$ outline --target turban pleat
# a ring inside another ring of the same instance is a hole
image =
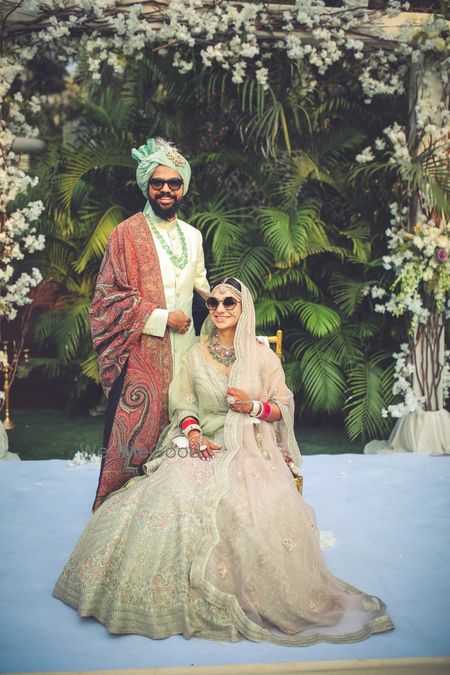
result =
[[[190,166],[186,159],[174,148],[168,143],[164,141],[159,142],[159,139],[149,138],[146,143],[137,148],[131,150],[131,157],[138,162],[136,173],[136,177],[138,185],[145,197],[148,197],[148,184],[151,177],[156,168],[161,165],[171,168],[177,171],[183,180],[184,186],[184,195],[188,191],[191,175],[191,171]]]

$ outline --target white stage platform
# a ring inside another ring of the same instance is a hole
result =
[[[396,630],[357,643],[344,645],[321,644],[300,649],[248,642],[230,644],[178,637],[156,641],[137,635],[112,636],[94,619],[81,619],[74,610],[52,597],[52,588],[88,518],[98,476],[98,467],[90,464],[70,469],[66,461],[0,462],[1,553],[0,558],[0,667],[3,672],[44,671],[88,671],[104,669],[150,669],[183,667],[183,672],[275,673],[326,672],[325,664],[345,672],[381,672],[372,660],[401,659],[395,672],[450,672],[450,659],[430,658],[450,656],[450,457],[413,454],[371,456],[346,454],[305,457],[303,467],[306,500],[315,508],[321,530],[332,531],[338,543],[324,554],[332,573],[367,592],[380,596],[386,602]],[[369,660],[362,670],[363,660]]]

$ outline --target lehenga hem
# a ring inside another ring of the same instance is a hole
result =
[[[220,641],[237,642],[247,639],[254,642],[271,642],[278,645],[296,647],[309,646],[322,642],[339,644],[356,642],[367,638],[372,635],[394,629],[394,626],[388,615],[383,615],[370,620],[365,628],[355,633],[339,636],[333,636],[321,633],[317,633],[306,637],[276,635],[269,631],[263,635],[256,635],[254,631],[244,628],[242,634],[230,623],[228,632],[225,627],[220,631],[201,628],[197,630],[191,626],[187,631],[186,626],[181,615],[177,624],[172,620],[176,617],[171,611],[171,626],[162,627],[160,619],[157,626],[149,626],[147,617],[138,618],[133,610],[115,609],[113,619],[108,618],[98,609],[80,608],[77,595],[57,585],[52,593],[55,597],[77,610],[81,618],[94,618],[104,625],[110,634],[137,634],[154,639],[165,639],[177,635],[182,635],[185,639],[197,638]]]

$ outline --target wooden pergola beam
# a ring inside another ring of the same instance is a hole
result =
[[[418,29],[429,15],[417,12],[402,12],[395,16],[389,16],[378,10],[370,10],[363,8],[348,10],[341,8],[326,8],[321,12],[331,16],[351,12],[357,16],[367,16],[368,20],[361,24],[360,29],[353,29],[348,32],[349,37],[363,41],[369,47],[383,47],[388,49],[398,43],[400,30],[407,22]],[[74,28],[74,34],[97,32],[106,36],[112,33],[111,27],[105,19],[100,19],[91,12],[86,18],[86,13],[76,7],[66,7],[46,13],[38,13],[24,12],[19,9],[12,12],[6,21],[5,32],[7,37],[18,37],[22,35],[31,35],[45,28],[51,16],[56,16],[62,20],[72,15],[83,17],[83,21],[79,28]],[[286,35],[281,29],[283,13],[287,11],[295,12],[295,6],[288,4],[268,3],[266,9],[269,19],[266,26],[260,24],[256,32],[257,37],[264,41],[278,40]],[[165,14],[171,0],[145,0],[139,3],[142,7],[142,14],[155,31],[160,30],[165,23]],[[106,17],[121,13],[128,14],[132,5],[139,4],[132,0],[123,0],[104,12]],[[315,42],[309,31],[296,27],[293,32],[305,43]],[[231,0],[230,4],[241,9],[246,3]],[[205,11],[215,6],[214,2],[205,2],[204,7]],[[197,36],[197,41],[202,43],[202,36]]]

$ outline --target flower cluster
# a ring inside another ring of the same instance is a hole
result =
[[[450,227],[443,223],[439,226],[432,219],[428,220],[424,214],[418,216],[418,222],[413,232],[407,232],[404,227],[393,226],[387,230],[389,254],[383,257],[383,268],[394,271],[395,279],[388,295],[383,288],[375,286],[371,290],[372,298],[381,298],[386,297],[383,303],[375,305],[375,310],[382,313],[388,312],[397,317],[405,315],[409,318],[410,332],[414,333],[419,323],[426,324],[432,311],[436,310],[440,314],[447,312],[450,293]],[[395,223],[406,214],[398,212],[396,204],[392,205]]]
[[[443,223],[440,225],[424,215],[419,216],[414,232],[408,232],[401,224],[406,215],[406,208],[400,211],[395,203],[391,207],[393,215],[393,225],[387,231],[389,254],[383,257],[383,268],[394,271],[394,280],[388,291],[379,286],[373,286],[370,290],[371,297],[379,301],[375,306],[375,311],[382,313],[388,312],[397,317],[407,316],[410,334],[410,343],[402,345],[399,353],[393,355],[396,362],[393,393],[402,397],[401,402],[382,412],[384,416],[402,417],[407,414],[423,409],[425,403],[428,410],[434,404],[424,396],[418,396],[416,392],[420,389],[424,394],[428,387],[428,373],[419,377],[414,365],[417,356],[415,352],[419,327],[428,332],[433,317],[438,317],[437,326],[446,318],[450,318],[450,227]],[[448,394],[450,383],[450,353],[446,351],[444,361],[437,362],[433,377],[441,380],[444,402]],[[435,326],[427,343],[439,340]],[[438,358],[438,348],[434,358]],[[415,377],[417,386],[413,387]]]
[[[288,11],[260,3],[238,4],[224,0],[212,4],[203,0],[174,0],[151,11],[139,3],[131,3],[117,12],[110,11],[116,4],[114,0],[76,0],[68,4],[65,0],[24,0],[22,10],[46,13],[48,20],[45,29],[35,34],[29,50],[36,49],[36,43],[57,45],[59,58],[65,58],[81,50],[86,54],[87,65],[93,80],[100,80],[103,67],[110,67],[117,75],[123,72],[127,58],[141,59],[146,47],[158,48],[162,53],[171,47],[174,66],[183,74],[193,69],[196,48],[204,67],[216,65],[229,73],[234,84],[242,84],[251,72],[264,89],[268,89],[270,76],[268,63],[274,50],[284,50],[292,61],[301,61],[311,69],[304,78],[313,89],[317,76],[323,75],[338,62],[353,68],[368,102],[377,94],[397,93],[402,90],[410,49],[404,39],[388,54],[381,49],[366,49],[362,37],[383,38],[383,29],[379,24],[384,12],[371,13],[355,4],[352,0],[345,0],[341,9],[330,9],[323,0],[297,0]],[[398,0],[389,0],[387,14],[398,13],[402,8]],[[21,69],[14,72],[11,60],[8,77],[11,82]],[[87,32],[80,37],[78,28],[85,23]],[[23,62],[22,54],[18,52],[19,61]],[[58,17],[52,14],[58,8]],[[77,34],[73,40],[74,28]]]
[[[393,388],[393,394],[402,396],[402,402],[390,405],[387,409],[382,409],[382,416],[385,417],[391,416],[395,418],[400,418],[408,414],[423,410],[424,396],[418,397],[413,388],[413,383],[414,367],[411,357],[411,346],[407,343],[403,343],[400,347],[399,353],[394,353],[393,356],[395,360],[395,380]]]
[[[23,208],[9,211],[9,207],[19,194],[23,193],[36,184],[37,180],[27,175],[19,168],[16,156],[11,147],[14,137],[2,120],[0,128],[0,182],[3,188],[0,199],[0,316],[10,320],[16,317],[18,308],[31,302],[29,295],[31,289],[41,282],[42,276],[37,268],[32,268],[31,273],[25,271],[15,276],[15,265],[27,255],[44,248],[45,240],[44,236],[36,233],[36,228],[33,224],[40,216],[44,208],[41,201],[30,202]]]
[[[45,242],[44,236],[37,234],[35,224],[44,209],[41,201],[30,202],[20,209],[14,207],[15,200],[37,184],[37,179],[26,174],[20,167],[20,157],[13,151],[15,136],[19,134],[32,138],[37,136],[38,130],[29,123],[29,118],[40,111],[41,101],[38,96],[33,96],[25,100],[20,90],[13,95],[9,93],[18,76],[22,76],[25,71],[26,63],[33,58],[37,50],[37,45],[23,46],[19,49],[12,49],[12,53],[0,57],[0,103],[3,103],[2,112],[6,111],[7,117],[0,118],[0,310],[0,318],[12,320],[16,317],[18,309],[31,302],[30,291],[42,281],[41,273],[34,266],[30,271],[18,272],[17,266],[26,256],[44,248]]]
[[[77,451],[72,459],[73,460],[68,460],[68,467],[73,468],[80,466],[91,463],[91,464],[98,465],[101,463],[101,455],[93,452],[85,451]]]
[[[416,35],[418,28],[407,25],[399,30],[397,46],[390,43],[388,50],[367,46],[367,38],[377,44],[384,38],[382,20],[385,15],[393,15],[408,7],[408,2],[388,0],[386,12],[370,12],[351,0],[344,0],[342,8],[328,8],[324,0],[297,0],[288,10],[260,3],[236,3],[225,0],[212,3],[201,0],[171,0],[167,5],[149,8],[138,3],[130,3],[116,11],[111,11],[116,4],[115,0],[75,0],[69,3],[64,0],[23,0],[22,10],[32,13],[40,12],[48,17],[46,28],[35,33],[29,47],[24,50],[23,38],[18,52],[19,66],[10,59],[5,70],[7,80],[12,81],[20,70],[20,64],[29,59],[37,44],[57,45],[59,58],[66,58],[76,52],[84,51],[92,79],[100,80],[103,67],[110,67],[117,75],[123,72],[127,58],[140,59],[148,47],[172,51],[174,66],[183,74],[193,69],[196,50],[205,68],[215,65],[229,72],[234,83],[242,84],[251,73],[263,88],[268,88],[270,79],[269,61],[274,50],[285,50],[290,60],[303,62],[309,69],[305,76],[306,84],[313,88],[317,77],[323,75],[338,62],[352,69],[368,102],[375,96],[402,92],[410,60],[432,52],[445,55],[445,22],[424,17],[419,40]],[[80,37],[79,28],[86,24],[86,32]],[[447,69],[441,62],[442,73]]]

